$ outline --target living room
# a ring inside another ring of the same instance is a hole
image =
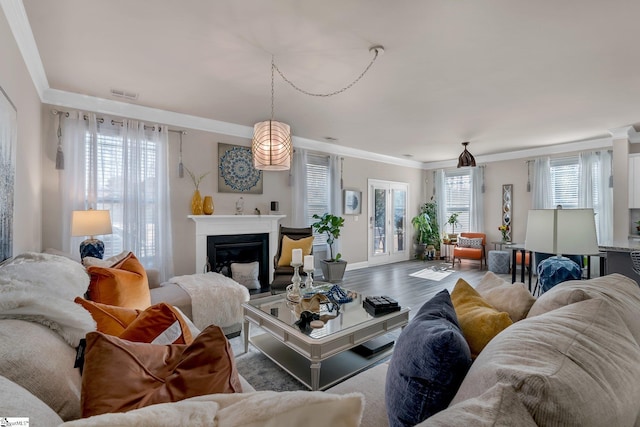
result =
[[[59,121],[66,112],[94,115],[105,122],[131,120],[168,127],[167,172],[173,275],[189,275],[203,271],[196,259],[195,222],[190,219],[194,183],[187,171],[203,177],[198,190],[205,196],[212,196],[216,215],[235,215],[240,207],[245,216],[275,212],[284,215],[281,225],[292,225],[297,208],[290,171],[264,171],[262,194],[220,192],[218,173],[220,143],[250,147],[254,121],[267,119],[269,108],[269,62],[272,52],[286,74],[291,73],[301,85],[317,83],[334,65],[339,70],[318,86],[320,92],[347,85],[371,59],[371,46],[382,42],[386,51],[345,95],[354,98],[313,99],[291,88],[276,74],[275,117],[293,125],[293,147],[340,158],[340,188],[361,191],[361,213],[346,214],[339,249],[350,270],[364,270],[385,262],[413,259],[415,233],[409,221],[434,194],[442,193],[441,178],[471,170],[456,167],[465,140],[481,172],[480,204],[475,204],[475,228],[468,217],[455,231],[483,231],[489,242],[501,242],[500,226],[504,218],[503,185],[513,185],[508,215],[512,242],[525,242],[527,213],[536,203],[535,160],[576,160],[581,153],[608,153],[597,166],[610,171],[611,219],[607,229],[612,242],[632,239],[640,209],[628,201],[633,175],[629,160],[640,155],[637,112],[639,62],[632,53],[639,5],[623,2],[619,5],[596,2],[536,6],[527,2],[501,2],[490,5],[434,2],[402,8],[377,2],[374,8],[334,1],[313,6],[273,1],[271,11],[259,1],[242,6],[226,2],[175,6],[169,1],[121,6],[161,17],[160,33],[122,48],[129,27],[140,17],[131,13],[119,20],[112,4],[0,0],[0,95],[16,114],[15,178],[12,243],[14,255],[54,248],[77,252],[65,230],[64,177],[73,167],[72,152],[64,151],[66,168],[58,168]],[[624,277],[610,276],[563,287],[540,301],[534,317],[516,322],[477,359],[461,395],[434,425],[472,424],[468,417],[489,401],[508,410],[495,412],[505,425],[637,425],[640,372],[637,365],[639,330],[636,320],[640,299],[636,283]],[[304,413],[304,393],[286,395],[288,416],[299,416],[299,425],[387,425],[383,381],[388,364],[384,363],[336,386],[333,392],[358,400],[356,408],[318,401],[312,418]],[[545,392],[533,385],[523,400],[500,380],[481,375],[486,366],[512,352],[523,359],[542,350],[539,345],[559,330],[566,331],[570,344],[558,338],[536,362],[569,366],[561,356],[591,368],[562,380],[554,396],[530,403]],[[386,259],[372,255],[370,218],[372,214],[371,185],[373,180],[407,185],[405,249]],[[45,327],[14,319],[3,319],[10,345],[25,351],[19,357],[45,359],[58,379],[73,369],[54,357],[59,346],[70,361],[76,351]],[[188,38],[190,22],[215,19],[215,25],[232,36],[205,41],[228,48],[206,56],[198,66],[176,50],[165,61],[178,63],[183,70],[153,65],[154,58],[166,56],[161,47]],[[299,20],[278,46],[259,43],[270,36],[246,30],[266,13],[288,12]],[[141,58],[139,89],[106,68],[98,56],[115,62],[132,48]],[[187,89],[189,68],[207,69],[218,85],[209,91],[206,80],[195,80],[196,88]],[[263,64],[255,67],[240,64],[231,46],[250,47]],[[337,36],[314,46],[313,37],[302,48],[291,41],[321,30]],[[91,49],[93,27],[115,46],[116,53]],[[206,415],[218,402],[184,402],[185,413]],[[81,91],[62,76],[78,71],[77,80],[90,81],[101,72],[107,75]],[[112,88],[141,91],[138,101],[109,95]],[[425,45],[402,46],[402,35],[416,30]],[[160,71],[167,71],[172,86],[166,99],[153,97],[164,90],[154,86],[168,77]],[[70,69],[64,69],[64,52],[81,51]],[[574,342],[574,329],[596,331]],[[168,417],[160,421],[178,426],[185,419]],[[490,31],[491,50],[486,50],[483,27]],[[486,273],[474,268],[472,286]],[[407,107],[403,102],[416,92],[420,98]],[[277,419],[275,404],[261,408]],[[183,9],[204,7],[207,13],[188,13]],[[32,351],[31,340],[39,346],[46,344],[47,351]],[[0,390],[14,390],[0,377]],[[107,16],[100,25],[94,21],[101,11]],[[366,394],[366,405],[352,394]],[[145,417],[148,426],[161,420]],[[172,107],[172,98],[185,108]],[[242,407],[233,416],[247,415]],[[67,406],[65,420],[73,419]],[[439,67],[450,62],[456,69]],[[72,16],[72,23],[59,17]]]
[[[52,114],[52,110],[106,111],[101,115],[119,120],[123,115],[112,114],[117,110],[127,111],[127,105],[115,101],[85,96],[50,88],[42,71],[34,71],[31,61],[27,66],[11,31],[16,19],[10,24],[4,19],[3,55],[4,79],[1,84],[18,109],[18,140],[16,166],[16,186],[14,247],[16,252],[62,247],[65,239],[62,235],[60,172],[55,167],[58,117]],[[626,195],[628,184],[628,155],[640,152],[632,120],[622,119],[598,128],[598,133],[590,136],[578,129],[572,135],[558,135],[555,140],[545,136],[544,145],[518,145],[515,140],[512,147],[504,146],[499,150],[481,150],[481,142],[472,141],[468,148],[475,154],[477,163],[484,166],[482,230],[457,230],[486,232],[488,241],[500,240],[502,184],[513,184],[512,242],[524,242],[527,211],[532,207],[530,161],[545,156],[557,158],[588,151],[608,150],[612,152],[614,191],[614,240],[626,240],[633,230],[632,224],[637,220],[637,211],[630,211]],[[287,216],[281,224],[291,224],[292,202],[289,172],[264,172],[264,192],[259,195],[221,193],[217,191],[217,144],[222,143],[249,146],[251,138],[235,136],[241,132],[234,128],[225,133],[201,130],[215,126],[189,115],[182,123],[198,123],[195,127],[169,125],[170,129],[185,130],[186,135],[169,132],[169,179],[174,270],[176,274],[192,273],[195,269],[193,260],[195,256],[194,223],[187,219],[193,187],[187,175],[179,179],[177,166],[181,159],[185,166],[197,173],[212,172],[202,180],[200,189],[203,194],[214,196],[215,214],[233,214],[239,196],[243,195],[246,214],[252,214],[256,208],[268,214],[271,201],[279,201],[279,212]],[[451,141],[448,160],[433,148],[428,149],[433,155],[419,153],[424,162],[401,156],[378,155],[369,151],[303,138],[293,139],[301,147],[327,153],[336,153],[343,156],[342,173],[343,188],[363,190],[361,215],[346,215],[340,249],[350,268],[360,268],[370,265],[371,256],[368,246],[368,179],[407,183],[409,187],[407,221],[434,193],[434,170],[455,168],[455,157],[461,150],[460,141]],[[20,17],[20,2],[7,2],[6,10]],[[390,60],[383,55],[370,71]],[[178,122],[182,118],[165,111],[171,122]],[[407,260],[412,257],[412,249],[409,245],[403,256]],[[142,107],[130,110],[151,114]],[[41,168],[32,167],[37,158]],[[181,137],[183,150],[179,152]],[[307,101],[302,97],[297,103]],[[409,226],[409,238],[413,232]]]

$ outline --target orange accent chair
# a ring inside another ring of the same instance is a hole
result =
[[[463,259],[480,260],[480,269],[482,270],[486,264],[486,253],[485,249],[486,241],[486,233],[460,233],[460,236],[456,245],[453,249],[452,264],[453,268],[455,265],[456,259],[460,260]],[[482,239],[480,247],[476,244],[470,244],[465,242],[465,239],[476,239],[480,238]]]

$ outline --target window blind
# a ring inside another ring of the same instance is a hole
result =
[[[315,154],[307,154],[307,194],[308,212],[307,223],[311,224],[317,221],[313,217],[314,213],[321,216],[325,213],[329,212],[329,192],[330,186],[329,157]],[[314,229],[314,244],[325,244],[327,239],[325,234],[318,234]]]

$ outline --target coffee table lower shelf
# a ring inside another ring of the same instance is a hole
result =
[[[250,343],[280,367],[312,391],[311,370],[310,366],[312,362],[267,333],[250,337]],[[341,352],[322,361],[320,371],[319,390],[324,390],[362,371],[392,354],[393,346],[388,349],[368,358],[361,356],[350,350]]]

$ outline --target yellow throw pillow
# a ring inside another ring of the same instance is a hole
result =
[[[282,244],[282,248],[278,264],[278,266],[290,266],[292,259],[292,249],[302,249],[302,256],[309,255],[311,254],[313,243],[314,237],[312,236],[307,237],[296,240],[292,239],[287,236],[283,236]]]
[[[452,290],[451,297],[462,332],[470,347],[472,358],[477,357],[484,347],[500,332],[512,324],[512,320],[507,312],[500,312],[490,305],[475,289],[462,279],[458,279],[453,291]]]
[[[136,309],[144,310],[151,305],[150,293],[147,276],[145,270],[133,253],[130,253],[126,258],[111,268],[93,266],[86,268],[91,278],[88,290],[88,296],[90,300],[104,304]]]

